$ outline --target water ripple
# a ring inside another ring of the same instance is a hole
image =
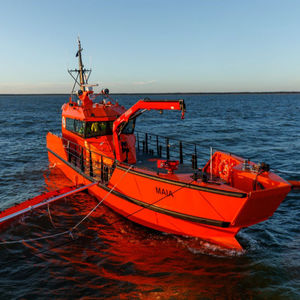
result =
[[[75,235],[75,241],[69,235],[22,244],[0,246],[1,275],[0,294],[3,299],[105,299],[298,299],[300,295],[300,193],[292,192],[269,220],[241,231],[237,237],[246,250],[241,253],[225,250],[198,239],[163,234],[135,224],[119,216],[106,207],[100,207]],[[186,141],[197,142],[208,155],[210,146],[227,150],[257,161],[266,161],[276,170],[286,171],[284,176],[288,179],[299,179],[300,173],[300,94],[280,95],[249,95],[172,95],[172,98],[185,98],[187,106],[186,119],[181,121],[178,112],[167,112],[161,115],[156,112],[150,112],[142,115],[137,122],[137,129],[146,131],[151,127],[153,133],[172,136]],[[29,96],[0,96],[0,204],[2,209],[48,190],[52,190],[71,184],[57,169],[48,169],[45,136],[48,130],[56,132],[60,130],[60,108],[66,99],[64,96]],[[46,209],[41,209],[14,221],[2,228],[1,240],[14,240],[36,238],[65,231],[73,226],[95,206],[96,199],[83,192],[50,206],[52,223]],[[128,107],[146,95],[117,95],[118,101]],[[166,95],[153,95],[152,99],[163,99]]]

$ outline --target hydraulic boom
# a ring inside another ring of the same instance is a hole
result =
[[[181,115],[182,120],[184,117],[185,109],[185,105],[184,100],[180,99],[181,100],[140,100],[134,105],[130,108],[117,119],[113,122],[113,138],[115,149],[115,153],[117,161],[122,161],[121,156],[121,145],[119,137],[122,132],[122,130],[128,122],[130,120],[135,118],[141,114],[141,110],[181,110],[182,114]]]

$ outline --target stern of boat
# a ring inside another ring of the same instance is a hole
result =
[[[265,163],[257,164],[243,159],[243,158],[227,153],[217,151],[208,162],[203,169],[203,172],[207,173],[209,177],[221,180],[230,186],[248,194],[247,200],[237,213],[232,222],[231,221],[231,226],[246,227],[263,221],[272,216],[280,204],[291,190],[291,185],[283,179],[269,170],[269,166]]]

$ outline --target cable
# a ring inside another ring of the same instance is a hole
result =
[[[123,179],[124,177],[132,167],[131,165],[122,176],[119,180],[110,190],[100,202],[81,220],[69,230],[59,233],[51,235],[44,236],[42,237],[24,240],[24,239],[12,241],[8,241],[0,242],[0,245],[10,244],[14,244],[28,242],[46,239],[49,238],[56,237],[61,235],[70,234],[72,238],[72,231],[77,228],[80,224],[92,214],[98,207],[107,197]],[[48,211],[51,223],[53,224],[49,209],[49,204],[48,206]]]
[[[83,218],[75,225],[69,230],[63,232],[45,236],[37,238],[29,239],[24,240],[24,239],[16,241],[12,241],[0,242],[0,245],[11,244],[30,242],[47,239],[48,238],[53,238],[58,236],[62,236],[68,234],[70,235],[72,239],[68,241],[55,245],[54,246],[40,251],[34,254],[36,256],[48,252],[53,249],[69,244],[82,237],[83,236],[77,236],[75,239],[72,233],[74,229],[75,229],[93,213],[103,202],[107,197],[115,188],[121,181],[128,172],[132,167],[131,165],[122,176],[121,178],[105,196],[102,200],[98,202],[96,206]],[[125,218],[128,218],[137,213],[161,201],[170,195],[166,195],[161,198],[145,206],[140,208],[132,213],[128,214]],[[12,263],[18,260],[19,258],[13,259],[1,265],[3,266]],[[120,219],[108,224],[107,226],[110,226],[119,222],[123,220]],[[173,194],[184,188],[184,185],[173,192]],[[78,232],[83,233],[89,229],[85,229]],[[194,180],[193,180],[187,184],[191,184]]]

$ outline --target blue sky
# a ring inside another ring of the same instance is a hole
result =
[[[73,83],[66,69],[77,67],[75,55],[77,48],[77,35],[82,41],[84,65],[93,69],[89,83],[99,83],[100,87],[107,87],[113,92],[208,92],[273,91],[300,91],[300,1],[252,0],[245,1],[237,0],[185,0],[179,1],[157,0],[88,0],[84,1],[42,0],[0,0],[1,8],[0,28],[1,44],[1,52],[0,93],[69,93]]]

